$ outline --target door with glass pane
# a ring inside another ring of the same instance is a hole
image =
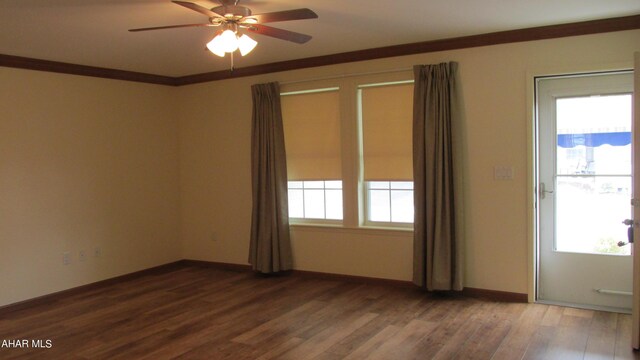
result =
[[[622,221],[631,218],[632,178],[632,156],[631,137],[633,76],[631,72],[540,78],[536,80],[538,125],[538,244],[538,276],[537,297],[539,301],[627,311],[631,310],[632,278],[632,263],[627,228]]]

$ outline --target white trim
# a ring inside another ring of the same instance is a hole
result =
[[[590,305],[570,303],[553,301],[539,300],[534,303],[540,304],[558,306],[575,308],[582,309],[609,312],[627,314],[631,314],[631,310],[625,308],[611,307],[594,305]]]
[[[537,270],[538,262],[537,237],[537,206],[536,202],[537,176],[537,165],[536,161],[537,155],[537,115],[535,111],[536,101],[536,81],[537,75],[527,71],[526,78],[526,102],[527,106],[526,111],[527,127],[526,125],[527,137],[527,172],[526,176],[527,182],[527,197],[526,201],[527,207],[527,251],[528,275],[527,279],[528,297],[528,302],[531,303],[535,302],[537,298]]]
[[[297,95],[306,94],[319,93],[326,92],[339,91],[341,87],[329,87],[327,88],[323,88],[304,90],[294,91],[282,92],[281,91],[280,96],[286,96]]]
[[[327,224],[314,224],[306,223],[304,224],[300,223],[290,224],[291,231],[317,232],[338,233],[354,234],[359,235],[376,235],[398,237],[405,237],[408,239],[413,239],[413,229],[401,228],[389,228],[369,226],[352,227]]]
[[[397,85],[411,84],[415,83],[415,82],[414,78],[410,80],[403,80],[384,82],[379,82],[368,84],[362,84],[358,85],[358,90],[367,88],[378,87],[390,86]]]
[[[299,225],[306,226],[319,226],[338,227],[342,227],[344,222],[340,220],[328,219],[302,218],[297,218],[289,217],[289,222],[290,226],[295,226]]]

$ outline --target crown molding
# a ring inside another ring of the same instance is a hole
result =
[[[145,73],[97,67],[38,59],[10,55],[0,54],[0,66],[40,71],[86,76],[102,78],[163,85],[176,86],[177,84],[176,78],[172,77]]]
[[[284,61],[228,70],[174,77],[89,66],[0,54],[0,66],[113,79],[171,86],[180,86],[236,78],[299,69],[400,56],[494,45],[603,33],[639,29],[640,25],[640,14],[629,16],[587,21],[495,32],[482,34],[376,48]]]

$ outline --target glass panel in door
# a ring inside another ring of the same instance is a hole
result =
[[[617,245],[627,241],[627,229],[619,225],[621,221],[630,217],[631,213],[629,202],[631,195],[631,94],[616,94],[618,95],[570,97],[556,99],[556,131],[557,137],[556,160],[556,228],[555,251],[602,254],[630,255],[630,247]]]

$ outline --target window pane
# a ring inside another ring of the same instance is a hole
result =
[[[572,148],[565,148],[560,145],[557,148],[557,160],[558,174],[567,175],[631,175],[632,153],[631,144],[624,146],[613,146],[605,144],[597,147],[578,145]],[[567,142],[565,139],[571,138],[570,142],[608,141],[607,137],[614,139],[619,135],[623,135],[629,142],[631,139],[631,132],[624,133],[575,134],[558,134],[558,142],[564,141]]]
[[[631,218],[631,207],[628,200],[631,196],[631,177],[600,177],[596,176],[576,177],[563,176],[558,178],[556,189],[556,250],[570,252],[629,255],[630,246],[618,247],[617,242],[622,241],[627,242],[627,227],[621,224],[622,219]]]
[[[413,191],[409,190],[391,190],[391,221],[394,222],[412,223],[414,219]]]
[[[387,181],[369,181],[370,182],[367,182],[369,190],[370,189],[389,189],[389,182]]]
[[[395,181],[394,182],[390,182],[391,188],[392,189],[404,189],[413,190],[413,182]]]
[[[303,182],[301,181],[288,181],[288,188],[293,188],[302,189],[303,187]]]
[[[390,207],[389,190],[369,190],[369,204],[368,202],[369,219],[370,221],[387,222],[391,221],[390,214]]]
[[[304,218],[304,212],[303,208],[304,204],[303,197],[303,191],[295,189],[288,189],[288,205],[289,217],[298,218]]]
[[[304,188],[307,189],[323,189],[324,187],[324,181],[304,181]]]
[[[304,189],[304,204],[305,218],[323,219],[325,218],[324,205],[324,190],[310,190]]]
[[[295,218],[342,220],[343,216],[342,189],[342,180],[313,180],[311,181],[288,181],[289,191],[289,218]]]
[[[574,175],[631,175],[631,146],[632,98],[631,94],[563,98],[556,100],[557,138],[557,168],[558,174]]]
[[[342,189],[342,181],[338,180],[336,181],[325,181],[325,188],[330,189]]]
[[[326,190],[325,194],[326,196],[326,219],[341,220],[343,219],[342,192],[342,190]]]

